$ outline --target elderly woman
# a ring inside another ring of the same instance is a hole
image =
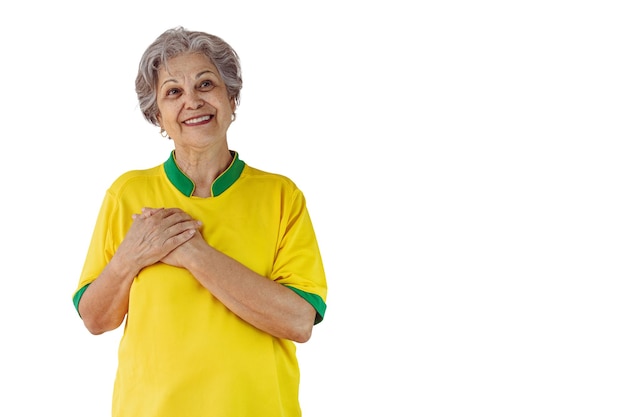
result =
[[[174,141],[174,149],[164,163],[151,169],[126,172],[114,181],[105,195],[76,292],[73,296],[74,305],[88,330],[97,335],[117,328],[126,320],[119,348],[112,412],[114,417],[300,416],[298,367],[294,342],[303,343],[310,339],[313,326],[322,320],[326,307],[326,280],[318,245],[302,192],[287,177],[248,167],[227,144],[227,132],[239,103],[242,80],[238,55],[224,40],[206,33],[177,28],[166,31],[149,46],[141,59],[135,87],[144,117]]]

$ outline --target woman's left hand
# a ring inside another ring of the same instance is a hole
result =
[[[201,245],[207,245],[202,236],[201,233],[196,233],[192,238],[183,244],[177,247],[162,258],[160,262],[173,266],[185,268],[194,253],[194,247],[197,248]],[[138,216],[146,218],[163,209],[160,209],[145,207]]]

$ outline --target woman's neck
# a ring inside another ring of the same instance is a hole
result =
[[[211,149],[200,152],[186,149],[175,149],[175,157],[178,168],[194,182],[195,186],[193,195],[200,197],[210,197],[212,185],[216,178],[224,172],[232,162],[232,156],[227,145],[216,149]]]

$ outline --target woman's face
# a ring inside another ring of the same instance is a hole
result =
[[[159,111],[157,118],[160,125],[174,141],[177,146],[189,146],[197,148],[202,148],[226,140],[226,133],[231,121],[231,117],[235,109],[234,99],[229,99],[226,87],[217,70],[208,57],[202,54],[193,53],[179,55],[169,60],[167,69],[163,67],[159,70],[157,86],[157,104]]]

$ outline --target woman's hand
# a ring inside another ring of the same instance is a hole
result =
[[[189,258],[184,258],[193,256],[193,249],[194,245],[207,245],[200,233],[195,233],[189,239],[184,241],[160,259],[161,262],[173,266],[185,268]],[[162,209],[144,208],[141,214],[135,216],[138,218],[141,217],[146,218],[158,213],[158,210],[164,210]],[[197,230],[201,225],[201,221],[196,221],[195,226]]]
[[[123,253],[126,259],[136,264],[139,270],[145,267],[164,260],[168,254],[197,234],[197,230],[201,224],[179,208],[144,208],[141,213],[133,215],[133,222],[125,238],[118,249],[118,253]]]

